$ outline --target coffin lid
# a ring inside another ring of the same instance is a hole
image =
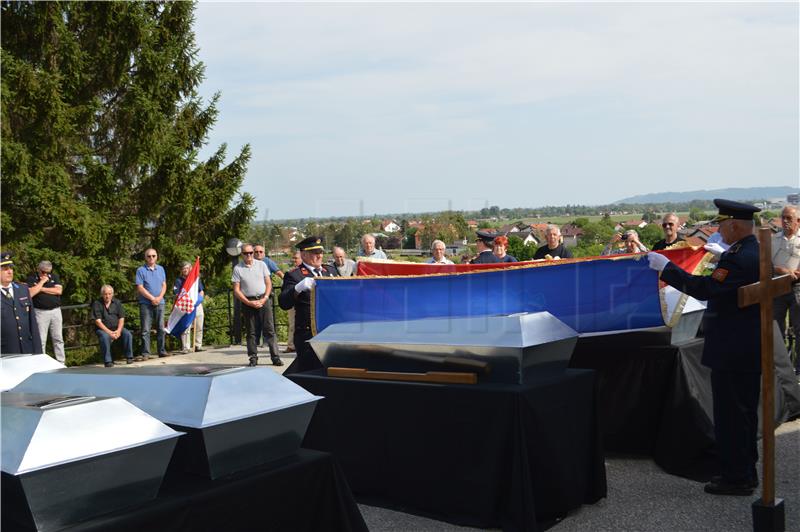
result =
[[[0,464],[2,471],[13,475],[17,475],[106,454],[180,436],[182,432],[177,432],[123,399],[116,397],[68,396],[56,394],[44,394],[4,392],[0,395],[1,425],[0,442],[2,446]]]
[[[202,428],[287,408],[320,399],[281,375],[267,368],[215,365],[184,364],[178,365],[107,369],[92,367],[71,368],[37,373],[31,376],[15,388],[16,391],[35,392],[48,391],[69,394],[85,394],[123,397],[149,414],[166,423],[193,428]]]
[[[48,355],[42,354],[26,354],[22,355],[9,355],[0,357],[0,391],[4,391],[14,387],[32,374],[41,371],[64,368],[65,366]]]

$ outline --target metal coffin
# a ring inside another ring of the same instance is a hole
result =
[[[466,371],[477,372],[482,382],[523,384],[535,373],[554,370],[561,371],[566,368],[577,340],[578,333],[547,312],[539,312],[497,316],[434,318],[418,320],[359,323],[342,323],[331,325],[309,341],[325,367],[355,367],[378,371],[424,372],[429,371]]]
[[[0,391],[8,390],[14,387],[32,374],[37,372],[55,369],[64,368],[64,365],[47,355],[43,354],[31,354],[29,355],[9,355],[0,357]]]
[[[121,398],[89,397],[3,392],[0,399],[2,412],[1,454],[3,526],[14,529],[35,527],[39,530],[54,530],[98,515],[153,500],[156,496],[180,432],[175,431]]]
[[[214,478],[251,468],[292,454],[299,448],[319,397],[315,396],[268,368],[253,368],[188,364],[172,366],[109,369],[101,368],[73,368],[34,374],[15,389],[22,391],[48,390],[71,394],[116,395],[124,398],[159,420],[188,434],[179,442],[170,467]]]

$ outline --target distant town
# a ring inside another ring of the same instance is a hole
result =
[[[601,206],[550,206],[537,209],[488,207],[475,211],[452,211],[312,219],[285,220],[278,222],[257,222],[252,225],[248,240],[265,243],[272,255],[289,255],[294,244],[309,235],[320,235],[328,246],[341,246],[352,256],[358,255],[361,236],[372,233],[378,246],[394,259],[411,260],[429,255],[430,242],[441,240],[447,244],[447,253],[456,260],[472,254],[475,231],[482,230],[509,238],[509,252],[521,260],[528,260],[545,241],[544,233],[549,224],[560,227],[564,245],[572,249],[575,256],[596,256],[616,233],[632,229],[638,232],[642,243],[649,246],[663,237],[660,222],[665,213],[677,213],[679,222],[679,235],[693,246],[703,245],[718,229],[708,221],[715,209],[711,199],[675,203],[617,204]],[[749,202],[762,209],[761,223],[768,225],[775,231],[780,230],[779,214],[784,205],[800,205],[800,193],[792,193],[780,198],[758,199]]]

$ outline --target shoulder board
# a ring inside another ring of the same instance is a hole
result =
[[[303,268],[299,268],[300,273],[304,275],[308,275],[310,273],[306,268],[302,267]]]

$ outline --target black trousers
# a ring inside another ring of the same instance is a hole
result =
[[[756,464],[758,459],[757,442],[757,412],[760,389],[760,374],[712,370],[711,377],[714,418],[714,430],[720,468],[719,472],[724,479],[732,482],[745,481],[757,477]]]
[[[284,371],[284,375],[289,374],[315,370],[323,367],[308,341],[312,336],[310,328],[299,328],[295,327],[294,342],[297,356],[290,366]]]
[[[274,315],[273,302],[273,295],[271,294],[264,305],[260,310],[260,317],[256,334],[256,342],[258,345],[263,337],[267,344],[272,358],[280,355],[276,336]]]
[[[258,354],[256,338],[256,333],[261,317],[260,310],[244,304],[241,304],[241,310],[242,320],[246,333],[246,341],[248,358],[252,359],[257,358]]]

